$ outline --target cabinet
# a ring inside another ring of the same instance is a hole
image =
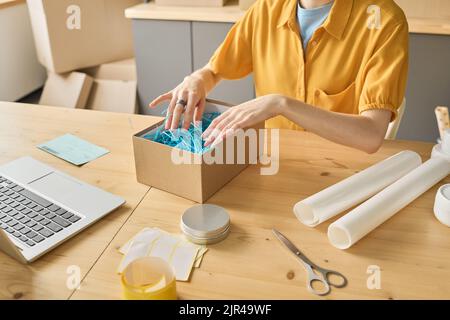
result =
[[[192,63],[191,26],[191,22],[177,21],[141,20],[133,20],[133,29],[138,80],[138,97],[140,108],[140,113],[145,114],[161,115],[166,106],[161,106],[153,110],[149,110],[148,105],[155,97],[170,90],[178,85],[182,81],[184,77],[192,72]]]
[[[159,95],[172,89],[182,82],[184,77],[206,64],[216,49],[221,43],[232,26],[232,23],[220,23],[162,20],[147,20],[133,19],[133,28],[138,78],[138,95],[140,106],[140,112],[144,114],[161,115],[166,108],[167,104],[162,105],[156,109],[150,111],[147,106],[150,101]],[[237,104],[255,98],[253,80],[251,76],[238,81],[223,81],[208,97]]]
[[[434,108],[439,105],[450,106],[450,36],[425,34],[410,34],[410,52],[409,75],[406,96],[406,111],[399,130],[398,139],[435,142],[439,134],[434,112]]]
[[[223,23],[197,22],[193,22],[192,28],[194,55],[194,69],[196,70],[207,64],[210,58],[225,38],[233,24]],[[253,99],[255,96],[253,78],[251,75],[246,78],[238,81],[230,81],[224,80],[211,92],[210,97],[216,99],[232,103],[237,104]]]

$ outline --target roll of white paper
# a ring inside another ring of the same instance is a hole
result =
[[[340,249],[346,249],[350,247],[370,232],[380,225],[417,198],[449,174],[450,170],[450,162],[443,158],[437,157],[429,160],[419,167],[394,183],[329,226],[328,231],[328,236],[332,245]]]
[[[307,226],[314,227],[348,209],[368,199],[387,186],[396,181],[414,169],[421,165],[422,161],[419,155],[412,151],[403,151],[360,172],[296,204],[294,208],[294,212],[297,218]]]

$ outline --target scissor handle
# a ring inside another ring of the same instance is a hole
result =
[[[331,289],[329,284],[327,280],[322,276],[317,275],[313,270],[311,266],[310,266],[305,263],[304,266],[308,273],[307,282],[307,286],[309,291],[314,294],[320,296],[324,296],[330,293]],[[319,282],[322,284],[323,288],[319,289],[315,289],[313,285],[315,282]]]
[[[345,276],[342,274],[336,271],[322,268],[318,266],[308,258],[302,253],[299,250],[296,254],[298,258],[308,265],[313,269],[314,269],[322,275],[324,281],[328,283],[330,285],[336,288],[342,288],[346,286],[348,282]],[[333,282],[329,276],[333,275],[340,279],[341,281],[337,283]]]
[[[326,282],[331,286],[335,287],[336,288],[342,288],[346,286],[348,282],[346,277],[342,274],[336,271],[325,269],[315,266],[315,268],[322,276],[325,282]],[[340,279],[340,281],[338,282],[334,282],[330,276],[334,276]]]

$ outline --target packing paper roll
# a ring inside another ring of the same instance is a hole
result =
[[[368,199],[387,186],[396,181],[414,169],[421,165],[422,161],[419,155],[412,151],[403,151],[360,172],[318,193],[296,204],[294,208],[294,212],[298,219],[307,226],[314,227],[348,209]]]
[[[328,231],[328,236],[332,245],[340,249],[346,249],[350,247],[370,232],[380,225],[417,198],[449,174],[450,170],[450,162],[440,156],[429,160],[425,163],[394,183],[329,226]]]

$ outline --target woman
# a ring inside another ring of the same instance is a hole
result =
[[[166,129],[177,129],[184,112],[183,128],[188,128],[191,122],[200,120],[205,106],[205,96],[223,79],[240,79],[253,72],[257,98],[237,106],[217,118],[203,135],[206,146],[223,137],[231,130],[248,127],[264,120],[268,128],[308,130],[332,141],[371,153],[376,152],[380,148],[390,122],[394,120],[404,97],[408,67],[408,25],[402,10],[391,0],[258,0],[231,30],[225,40],[212,57],[208,65],[185,78],[179,86],[154,100],[149,107],[154,107],[164,101],[170,101],[166,124]]]

